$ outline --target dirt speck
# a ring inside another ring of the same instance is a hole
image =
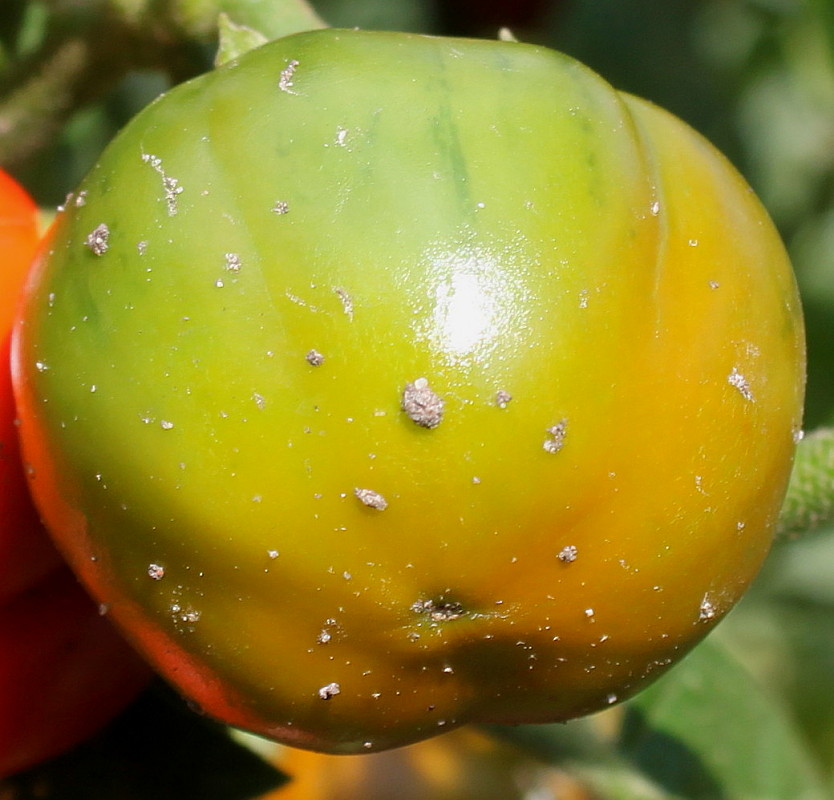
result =
[[[546,437],[543,443],[543,449],[547,452],[553,454],[560,452],[564,445],[567,429],[567,420],[563,420],[546,429]]]
[[[318,691],[318,695],[321,699],[328,700],[342,692],[339,684],[335,682],[333,682],[321,687]]]
[[[498,408],[502,409],[506,408],[512,399],[512,395],[508,392],[504,390],[499,390],[496,394],[494,400],[495,404]]]
[[[750,388],[749,381],[734,367],[729,375],[727,379],[729,384],[737,389],[744,399],[753,403],[754,397]]]
[[[163,566],[155,563],[150,563],[147,569],[147,572],[150,578],[154,580],[161,580],[165,574],[165,570]]]
[[[410,419],[418,425],[430,429],[437,427],[443,419],[444,407],[444,400],[431,389],[426,378],[422,377],[412,382],[407,383],[403,391],[401,405],[402,409]]]
[[[560,561],[564,563],[571,563],[575,561],[578,553],[577,547],[573,545],[568,545],[561,549],[557,556]]]
[[[354,495],[366,506],[380,511],[384,511],[388,507],[388,503],[384,496],[373,490],[365,488],[354,488]]]
[[[108,226],[103,223],[95,228],[86,238],[85,243],[88,248],[97,256],[102,256],[108,249],[110,232]]]
[[[299,65],[299,61],[295,60],[290,60],[285,68],[281,72],[278,85],[280,90],[289,94],[297,95],[298,93],[293,90],[293,80],[295,72]]]
[[[322,353],[312,348],[305,356],[306,361],[312,366],[320,366],[324,363],[325,359]]]

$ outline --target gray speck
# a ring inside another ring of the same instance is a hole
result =
[[[748,380],[738,372],[737,368],[734,367],[729,375],[727,379],[729,384],[737,389],[743,398],[753,403],[754,399]]]
[[[352,321],[353,317],[354,308],[352,299],[349,293],[344,288],[338,287],[334,287],[333,290],[339,298],[342,304],[345,313]]]
[[[571,563],[576,560],[578,551],[576,546],[572,545],[569,545],[562,548],[557,557],[561,561],[565,563]]]
[[[108,226],[103,223],[95,228],[86,238],[85,243],[88,248],[97,256],[102,256],[108,250],[109,244],[109,238],[110,232]]]
[[[547,452],[553,454],[557,453],[563,448],[566,435],[567,424],[567,420],[561,420],[560,422],[546,429],[547,436],[543,443],[543,449]]]
[[[323,355],[318,351],[312,348],[305,356],[306,361],[312,366],[320,366],[324,363],[325,359]]]
[[[420,426],[430,429],[437,427],[443,419],[444,402],[441,397],[431,389],[426,378],[421,377],[412,382],[407,383],[403,392],[401,404],[402,409],[411,420]]]
[[[286,215],[289,211],[289,206],[287,202],[279,200],[274,205],[271,210],[274,213],[278,215]]]
[[[299,61],[295,60],[290,60],[285,68],[281,73],[278,85],[280,90],[289,94],[297,95],[298,93],[293,90],[293,78],[296,70],[299,65]]]
[[[388,503],[384,496],[377,492],[366,488],[354,488],[354,495],[366,506],[380,511],[384,511],[388,507]]]
[[[502,409],[506,408],[512,399],[512,395],[504,390],[499,390],[495,396],[495,404],[498,408]]]
[[[321,699],[328,700],[337,695],[340,694],[341,690],[340,685],[334,681],[318,689],[318,695]]]

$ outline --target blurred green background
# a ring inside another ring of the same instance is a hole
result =
[[[714,142],[742,171],[769,210],[791,253],[802,293],[808,332],[809,370],[806,430],[834,424],[834,0],[319,0],[313,5],[332,26],[420,31],[437,34],[492,37],[505,25],[521,40],[553,46],[579,58],[620,89],[646,97],[676,113]],[[55,207],[71,191],[115,132],[128,118],[172,83],[210,68],[215,44],[202,15],[210,0],[0,0],[0,164],[28,187],[44,208]],[[738,662],[745,675],[759,687],[803,754],[823,795],[783,787],[752,795],[740,790],[677,786],[669,795],[599,793],[600,797],[788,798],[834,796],[834,533],[824,529],[801,539],[778,543],[755,588],[713,636]],[[58,94],[49,95],[39,122],[26,121],[21,96],[36,94],[53,70],[68,78]],[[80,48],[91,47],[80,67],[63,50],[69,30]],[[749,730],[750,748],[729,754],[728,759],[751,759],[760,748],[757,731]],[[728,719],[713,718],[711,735],[718,750],[733,711],[727,708]],[[110,42],[107,30],[122,32]]]

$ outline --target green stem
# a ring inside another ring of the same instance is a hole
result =
[[[806,437],[798,444],[794,468],[777,528],[777,535],[781,538],[793,538],[803,533],[834,524],[834,428],[819,429]]]

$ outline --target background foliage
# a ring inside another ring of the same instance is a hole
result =
[[[155,687],[95,741],[0,788],[0,798],[156,798],[222,800],[316,798],[527,798],[701,798],[715,800],[834,798],[834,530],[824,527],[812,534],[781,537],[754,589],[708,641],[663,680],[623,707],[570,725],[463,732],[390,754],[337,759],[283,751],[203,721],[161,686]],[[682,117],[716,143],[742,171],[768,207],[791,252],[802,292],[808,330],[809,370],[806,428],[834,423],[834,0],[364,0],[318,0],[314,7],[332,25],[490,37],[507,24],[519,39],[550,45],[580,58],[619,88],[647,97]],[[169,85],[210,68],[215,49],[214,21],[221,6],[232,14],[245,0],[0,0],[0,164],[28,187],[46,210],[63,201],[122,123]],[[264,755],[294,779],[280,789],[282,776],[261,759]]]

